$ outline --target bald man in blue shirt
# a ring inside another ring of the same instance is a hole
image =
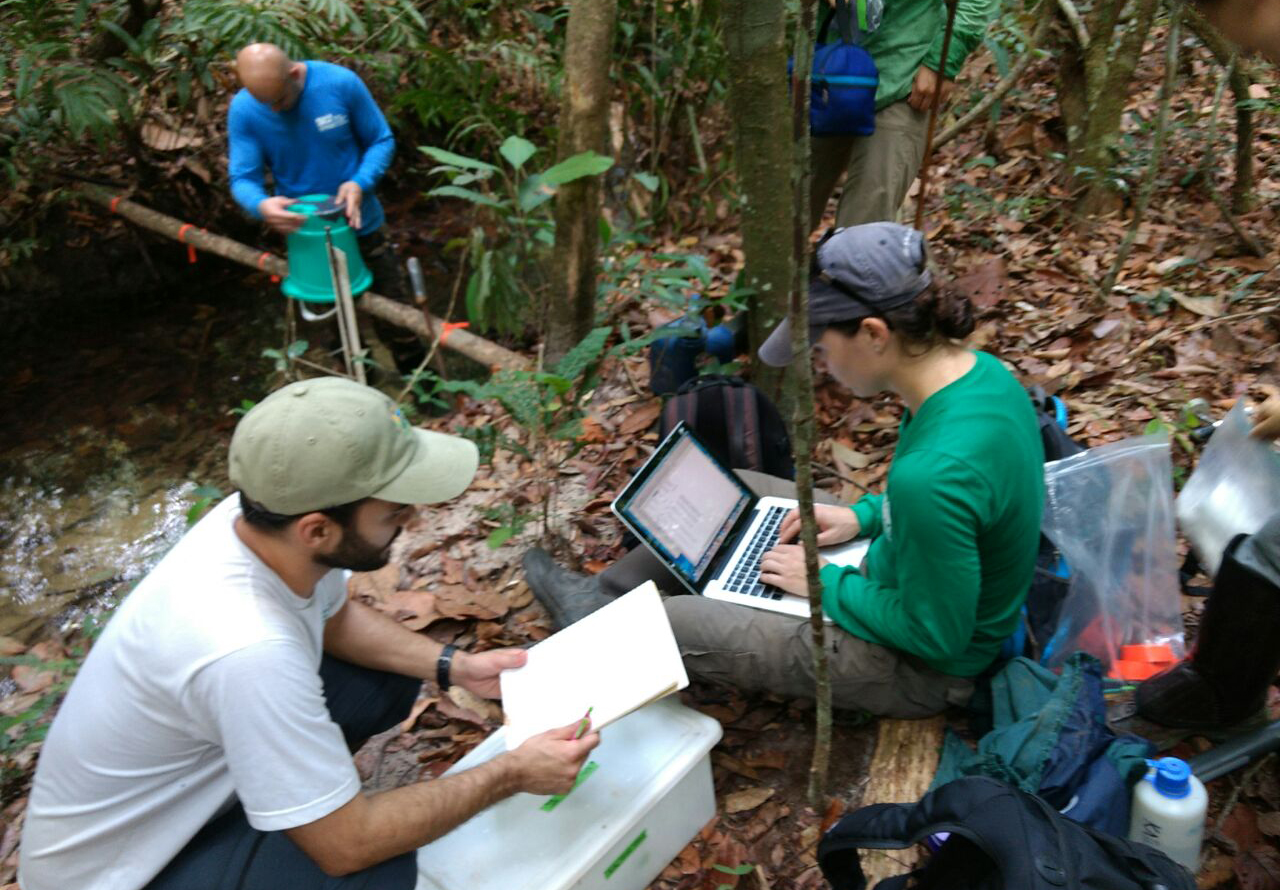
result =
[[[374,190],[394,155],[394,135],[364,83],[349,69],[321,61],[293,61],[278,45],[259,43],[244,47],[237,55],[236,69],[243,88],[233,97],[228,114],[229,170],[232,195],[245,211],[285,235],[297,229],[305,218],[288,209],[295,199],[308,194],[331,194],[343,205],[350,226],[357,231],[361,254],[374,276],[373,291],[408,303],[397,253],[385,235],[385,214]],[[403,374],[415,369],[423,355],[422,343],[414,336],[375,318],[375,331],[391,351],[397,367]],[[268,168],[274,181],[274,195],[264,187]]]

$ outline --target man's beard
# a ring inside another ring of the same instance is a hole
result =
[[[345,569],[356,572],[371,572],[382,568],[389,562],[391,546],[403,529],[397,529],[391,540],[382,548],[378,548],[360,536],[354,529],[344,527],[342,542],[334,553],[326,555],[322,554],[314,556],[314,561],[331,568]]]

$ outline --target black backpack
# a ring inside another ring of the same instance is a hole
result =
[[[682,420],[723,466],[735,469],[749,469],[788,479],[794,479],[794,467],[787,428],[777,408],[760,389],[739,378],[720,375],[704,375],[686,381],[665,403],[661,417],[660,438],[664,437]]]
[[[1154,848],[1097,831],[1070,820],[1040,798],[988,777],[967,777],[945,784],[914,804],[878,804],[864,807],[844,816],[828,832],[818,846],[818,864],[834,890],[863,890],[866,886],[857,849],[904,849],[943,831],[951,834],[922,866],[911,873],[879,881],[877,890],[900,890],[909,886],[918,890],[1195,890],[1193,874]]]

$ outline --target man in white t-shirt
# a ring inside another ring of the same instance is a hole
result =
[[[467,440],[412,428],[387,396],[349,381],[330,378],[295,383],[269,396],[243,418],[230,443],[230,478],[239,490],[200,521],[122,603],[86,660],[51,728],[36,771],[21,847],[19,878],[23,890],[357,890],[412,890],[416,874],[413,852],[512,792],[567,793],[598,734],[574,740],[574,726],[544,734],[474,770],[366,796],[349,753],[364,739],[404,718],[424,678],[496,698],[500,671],[524,664],[524,651],[503,649],[473,655],[437,643],[346,597],[344,569],[369,572],[386,564],[392,543],[417,504],[446,501],[464,491],[477,469],[477,449]]]

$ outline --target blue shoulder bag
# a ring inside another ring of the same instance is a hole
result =
[[[878,84],[878,70],[869,52],[857,42],[849,0],[837,0],[834,12],[827,15],[818,33],[811,78],[810,126],[812,136],[870,136],[875,130],[875,100]],[[858,7],[858,33],[864,34],[875,27],[879,22],[868,22],[867,0],[854,0]],[[826,43],[826,36],[833,18],[837,23],[841,39],[832,43]]]

